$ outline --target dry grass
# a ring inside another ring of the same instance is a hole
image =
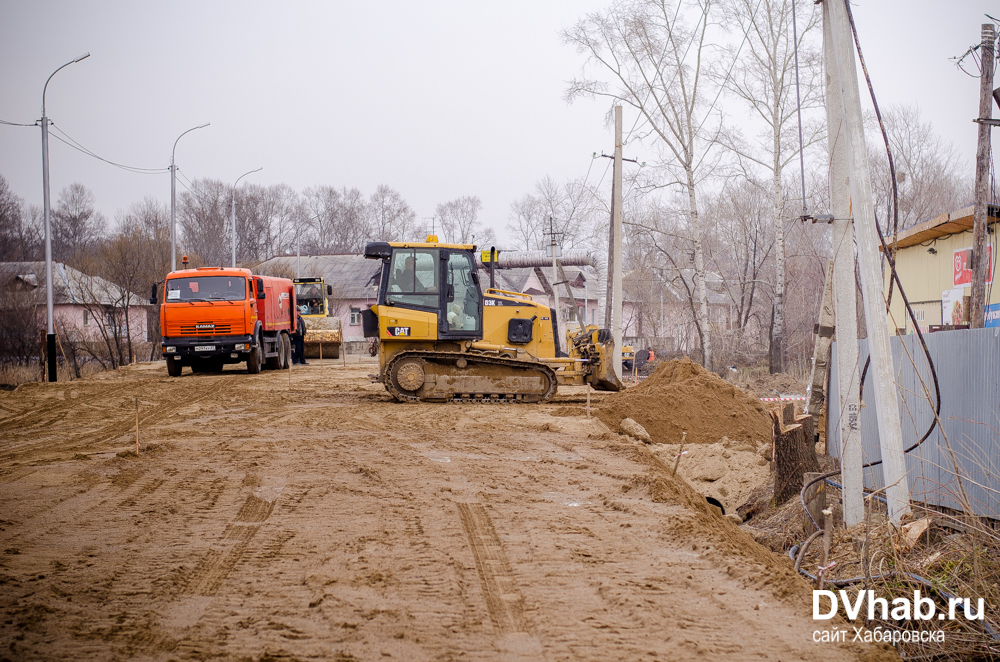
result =
[[[30,365],[0,364],[0,386],[11,388],[21,384],[42,381],[42,373],[38,364]],[[81,377],[85,377],[104,371],[99,363],[91,361],[81,365]],[[71,367],[61,364],[57,368],[58,382],[70,381],[75,378]]]
[[[994,527],[998,523],[980,518],[946,514],[920,504],[913,504],[913,515],[906,518],[904,524],[925,517],[934,518],[931,527],[912,545],[903,532],[888,522],[883,503],[866,497],[866,521],[850,529],[843,527],[840,510],[841,490],[826,485],[827,503],[833,506],[835,522],[829,561],[836,561],[836,566],[824,576],[831,580],[867,578],[844,588],[853,600],[859,590],[872,589],[879,598],[913,597],[914,589],[935,600],[937,610],[947,609],[947,595],[970,599],[974,609],[979,598],[984,598],[987,620],[996,633],[1000,629],[996,619],[1000,596],[1000,534]],[[908,621],[878,620],[855,623],[856,627],[941,630],[945,632],[945,643],[899,643],[896,648],[904,658],[950,660],[983,660],[1000,659],[1000,643],[985,630],[982,621],[969,621],[960,616],[957,620]],[[770,489],[762,489],[739,510],[748,521],[744,526],[758,541],[776,551],[786,553],[815,530],[805,518],[799,499],[793,499],[777,508],[770,503]],[[822,543],[818,540],[807,548],[801,564],[803,570],[815,576],[821,563]],[[917,575],[931,583],[933,590],[904,576]],[[867,603],[859,620],[867,616]]]

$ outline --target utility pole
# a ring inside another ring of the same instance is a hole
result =
[[[826,88],[832,222],[834,318],[837,344],[839,404],[828,401],[828,411],[838,406],[840,413],[841,467],[844,521],[849,527],[861,522],[864,517],[863,486],[863,454],[860,421],[860,366],[858,360],[854,233],[851,211],[849,173],[844,135],[843,109],[840,99],[841,84],[837,68],[827,64]],[[828,3],[823,4],[824,56],[827,63],[835,62],[832,40],[833,36]]]
[[[612,317],[612,333],[614,341],[614,365],[615,374],[620,377],[622,373],[622,322],[623,312],[622,287],[622,106],[615,106],[615,144],[614,167],[613,216],[613,244],[612,248],[614,263],[612,278],[613,286]]]
[[[874,385],[874,394],[889,516],[893,524],[899,525],[902,516],[909,511],[909,488],[902,442],[900,413],[898,404],[884,295],[885,291],[881,268],[867,155],[864,139],[861,108],[852,38],[847,13],[846,0],[831,0],[822,4],[830,19],[833,62],[828,62],[827,71],[836,68],[840,91],[839,98],[843,113],[843,137],[846,141],[851,197],[865,314],[868,330],[868,341]],[[837,101],[828,97],[828,104]]]
[[[552,310],[554,328],[557,328],[560,306],[559,301],[558,290],[559,276],[557,266],[557,257],[561,257],[561,247],[558,242],[557,236],[563,233],[557,233],[554,228],[554,219],[550,214],[549,219],[549,230],[546,234],[550,237],[549,251],[551,252],[552,262],[552,276],[551,285],[552,289],[554,306]],[[558,339],[556,341],[558,345]]]
[[[976,156],[974,220],[973,229],[973,256],[971,294],[969,317],[970,328],[984,328],[986,299],[985,301],[986,279],[989,269],[989,257],[986,252],[987,240],[989,174],[991,152],[991,128],[993,93],[995,31],[993,23],[981,25],[981,41],[980,54],[982,62],[978,127],[978,140]]]

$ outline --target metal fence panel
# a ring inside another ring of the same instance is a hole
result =
[[[891,337],[891,342],[899,406],[902,419],[903,445],[907,451],[907,467],[912,499],[964,511],[962,504],[967,498],[974,514],[1000,520],[1000,328],[937,332],[923,335],[936,368],[941,404],[940,423],[922,444],[916,445],[935,419],[931,402],[937,399],[927,360],[915,335]],[[862,384],[861,431],[864,463],[881,460],[871,371],[869,369]],[[832,347],[827,426],[829,455],[840,458],[840,417],[837,342]],[[872,489],[884,487],[881,465],[865,468],[865,486]],[[859,371],[868,357],[867,339],[859,342]]]

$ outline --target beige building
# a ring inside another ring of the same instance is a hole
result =
[[[954,212],[941,215],[900,232],[898,236],[897,271],[920,328],[925,332],[969,324],[969,298],[971,294],[971,273],[973,210],[972,206]],[[987,280],[987,326],[1000,327],[1000,287],[993,288],[998,242],[997,233],[1000,228],[1000,206],[989,205],[987,255],[990,260],[989,274]],[[896,291],[893,296],[889,313],[889,326],[900,334],[914,334],[913,324],[906,314],[902,299]],[[889,277],[884,280],[888,291]]]

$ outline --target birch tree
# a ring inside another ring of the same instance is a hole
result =
[[[773,320],[769,350],[769,369],[772,374],[783,370],[785,331],[785,290],[786,284],[785,249],[786,193],[783,186],[784,170],[798,156],[796,91],[795,86],[795,45],[792,28],[792,13],[795,9],[795,0],[727,0],[724,6],[726,20],[737,36],[746,35],[746,39],[727,49],[733,66],[722,81],[730,92],[745,103],[756,120],[763,123],[764,129],[747,141],[735,133],[728,134],[726,144],[736,154],[749,182],[756,178],[747,171],[754,169],[763,170],[769,175],[774,229],[775,283],[773,298]],[[819,22],[820,14],[809,2],[800,14],[798,41],[802,107],[807,110],[822,103],[819,84],[820,60],[818,53],[809,40]],[[805,142],[810,145],[822,136],[820,128],[816,127],[807,134]]]
[[[694,246],[695,287],[698,301],[696,320],[705,367],[712,367],[711,335],[706,285],[702,222],[698,210],[698,187],[711,168],[712,148],[719,134],[707,127],[711,100],[705,60],[713,0],[673,1],[665,0],[621,0],[605,11],[590,14],[563,33],[563,40],[586,58],[581,77],[571,82],[567,94],[568,101],[580,97],[603,98],[622,103],[636,111],[643,122],[642,136],[651,137],[664,154],[662,165],[668,178],[658,186],[679,187],[687,194],[688,229]]]

